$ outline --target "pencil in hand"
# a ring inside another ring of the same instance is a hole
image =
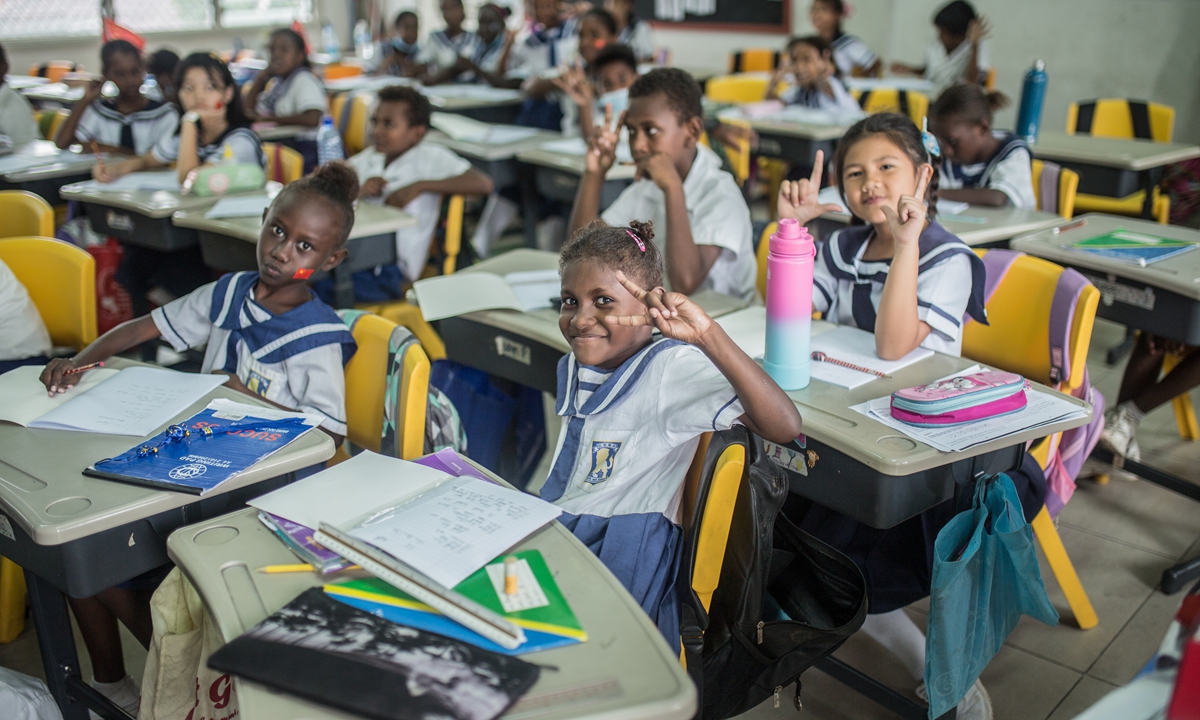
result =
[[[64,371],[63,375],[73,375],[81,373],[91,369],[103,367],[105,362],[101,361],[77,367]]]

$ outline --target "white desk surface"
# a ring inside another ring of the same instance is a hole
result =
[[[840,139],[845,133],[849,126],[833,124],[818,124],[771,118],[738,118],[745,121],[755,130],[761,133],[766,133],[815,141],[830,141]]]
[[[88,173],[96,162],[95,156],[90,152],[82,152],[58,151],[57,147],[51,140],[37,140],[22,146],[4,157],[11,157],[24,154],[45,155],[45,164],[4,174],[5,180],[12,183],[27,182]],[[112,156],[105,155],[106,159]]]
[[[205,217],[208,208],[175,212],[172,216],[172,223],[176,226],[217,233],[256,244],[262,228],[262,217],[256,216],[211,219]],[[356,206],[356,218],[349,239],[381,235],[417,225],[418,219],[394,207],[374,203],[360,202]]]
[[[517,159],[523,162],[552,169],[564,171],[575,175],[582,176],[586,168],[586,157],[582,155],[567,154],[539,147],[519,151],[516,155]],[[606,181],[621,180],[632,180],[636,174],[636,167],[631,165],[623,165],[615,162],[606,175]]]
[[[119,208],[154,219],[167,218],[177,211],[206,209],[220,200],[220,196],[203,197],[162,190],[150,191],[110,191],[84,186],[83,182],[64,186],[60,190],[60,196],[67,200],[74,200]]]
[[[18,91],[29,88],[45,85],[50,83],[49,79],[40,77],[24,75],[13,75],[9,74],[4,77],[4,83]]]
[[[937,222],[971,246],[1009,239],[1024,234],[1055,227],[1068,222],[1062,216],[1037,210],[1001,207],[970,206],[961,216],[986,219],[986,223],[956,220],[956,215],[938,213]],[[848,224],[851,216],[847,213],[827,213],[821,218]]]
[[[425,141],[445,147],[466,158],[488,161],[508,160],[517,156],[520,152],[536,148],[544,143],[564,139],[561,133],[539,130],[535,135],[518,141],[500,144],[474,142],[452,139],[441,131],[431,129],[425,136]]]
[[[79,101],[83,97],[85,90],[82,86],[73,88],[61,82],[28,86],[21,91],[26,98],[32,100],[62,102],[68,104],[72,104]]]
[[[1170,291],[1200,302],[1200,250],[1194,250],[1144,267],[1071,249],[1069,244],[1107,233],[1118,228],[1150,235],[1200,243],[1200,232],[1190,228],[1153,222],[1126,217],[1119,217],[1089,212],[1074,219],[1088,221],[1085,226],[1071,229],[1059,234],[1044,231],[1017,238],[1011,244],[1013,249],[1056,262],[1089,269],[1102,273],[1117,275],[1145,283],[1153,287]]]
[[[920,77],[886,77],[882,78],[854,77],[844,78],[844,83],[849,90],[857,90],[862,91],[880,89],[890,89],[914,91],[920,92],[930,96],[931,101],[935,99],[932,95],[934,87],[931,82]]]
[[[1134,171],[1147,170],[1190,159],[1200,157],[1200,146],[1175,143],[1158,143],[1147,140],[1107,138],[1051,132],[1041,132],[1036,143],[1030,146],[1034,157],[1046,160],[1082,163]]]
[[[32,428],[0,423],[0,508],[39,545],[57,545],[82,538],[198,501],[198,495],[162,490],[84,476],[81,471],[96,460],[116,456],[144,440],[128,436]],[[333,439],[316,429],[294,443],[221,486],[210,495],[223,493],[322,462],[334,454]],[[267,405],[257,399],[220,387],[175,418],[180,421],[201,411],[212,398],[223,397],[246,403]],[[136,364],[119,358],[105,362],[112,367],[127,367]]]
[[[588,642],[522,656],[529,661],[557,667],[557,671],[545,669],[532,689],[507,713],[507,717],[546,720],[565,718],[684,720],[693,716],[697,704],[694,687],[652,623],[629,594],[593,554],[556,521],[520,543],[515,550],[539,549],[553,573],[557,584],[589,635]],[[168,554],[195,586],[224,641],[236,638],[307,589],[322,584],[323,578],[314,573],[260,574],[255,569],[266,565],[295,563],[295,557],[257,518],[256,510],[248,509],[174,531],[167,541]],[[237,690],[240,714],[248,720],[349,720],[352,716],[238,679]],[[332,577],[350,577],[347,572]]]
[[[269,142],[294,138],[302,134],[314,132],[319,128],[295,125],[275,125],[268,127],[254,128],[253,131],[262,141]]]
[[[421,92],[429,97],[435,109],[453,111],[458,110],[519,104],[524,100],[519,90],[512,90],[491,88],[481,91],[482,96],[470,97],[471,90],[460,89],[464,86],[451,84],[428,87],[422,86],[411,78],[405,78],[394,76],[377,76],[362,75],[324,82],[327,94],[333,95],[345,92],[376,92],[382,88],[396,85],[417,86]]]

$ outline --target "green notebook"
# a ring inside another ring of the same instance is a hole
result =
[[[1128,231],[1120,226],[1110,232],[1090,238],[1072,243],[1072,247],[1099,249],[1124,248],[1168,247],[1182,247],[1195,244],[1185,241]]]
[[[378,578],[370,578],[325,585],[323,590],[334,599],[397,623],[465,641],[492,651],[512,655],[523,654],[587,641],[587,635],[559,589],[540,552],[535,549],[514,553],[519,561],[524,561],[546,601],[545,605],[506,613],[486,566],[456,586],[454,590],[509,619],[524,630],[527,641],[515,649],[506,649],[468,629]],[[499,558],[488,566],[502,565],[504,558]]]

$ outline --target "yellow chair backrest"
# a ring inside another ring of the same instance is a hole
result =
[[[713,466],[711,477],[703,477],[703,465],[711,437],[710,433],[703,436],[685,481],[683,501],[685,534],[697,538],[694,562],[690,570],[691,586],[707,611],[710,607],[712,597],[719,583],[735,506],[744,475],[746,460],[746,447],[740,443],[730,444],[720,454]],[[702,507],[698,508],[695,499],[706,492]]]
[[[329,112],[335,126],[344,137],[345,131],[343,114],[347,104],[352,97],[352,93],[344,92],[331,96],[329,100]]]
[[[769,82],[769,78],[752,75],[727,75],[710,78],[705,85],[705,93],[707,98],[713,102],[732,103],[746,103],[762,101],[766,97],[767,87]]]
[[[756,254],[757,270],[757,277],[756,284],[760,298],[765,299],[765,294],[767,275],[767,257],[769,249],[769,239],[771,235],[775,233],[778,227],[778,222],[776,221],[768,224],[762,232],[759,238]]]
[[[14,190],[0,191],[0,218],[4,218],[0,225],[0,238],[29,236],[44,237],[53,237],[55,228],[54,223],[54,210],[42,197],[26,191]]]
[[[95,278],[96,272],[94,259],[89,253],[71,244],[46,237],[16,237],[0,240],[0,261],[4,262],[25,287],[44,322],[54,345],[82,349],[97,338]]]
[[[986,306],[989,325],[971,321],[963,329],[962,356],[1004,370],[1020,374],[1033,381],[1051,385],[1049,334],[1050,310],[1062,267],[1048,261],[1026,255],[1016,259]],[[1081,293],[1076,305],[1069,337],[1068,350],[1071,363],[1068,381],[1059,388],[1065,392],[1078,387],[1082,383],[1100,292],[1089,284]],[[987,252],[975,250],[981,257]]]
[[[59,130],[64,122],[70,116],[70,111],[63,109],[56,109],[52,110],[42,110],[35,113],[38,126],[43,138],[49,140],[55,140]]]
[[[443,242],[443,249],[445,256],[442,269],[442,275],[448,275],[453,274],[457,267],[457,259],[462,247],[463,224],[465,200],[464,195],[453,195],[448,202],[445,231]]]
[[[262,143],[262,148],[267,160],[267,179],[284,184],[289,184],[303,178],[304,157],[295,149],[276,143]]]
[[[347,122],[342,134],[344,139],[347,156],[355,154],[361,151],[365,148],[368,134],[367,130],[369,109],[374,100],[374,94],[356,94],[350,101],[351,105]]]
[[[854,90],[850,92],[858,102],[863,111],[869,114],[884,112],[893,112],[907,114],[919,128],[928,111],[929,103],[928,96],[916,91],[904,90],[899,90],[895,88],[877,88],[867,91]]]
[[[324,77],[325,81],[359,76],[363,74],[363,69],[359,66],[340,63],[325,65],[324,72]]]
[[[1115,98],[1105,98],[1071,103],[1068,108],[1066,130],[1069,134],[1087,134],[1099,137],[1147,139],[1162,143],[1172,142],[1175,111],[1173,107],[1157,103]]]
[[[1032,162],[1032,181],[1037,208],[1045,212],[1056,213],[1068,220],[1073,217],[1079,180],[1079,175],[1075,171],[1060,167],[1054,164],[1035,159]],[[1059,172],[1057,187],[1057,203],[1055,207],[1048,207],[1042,196],[1041,179],[1043,170],[1047,164],[1057,167]]]
[[[744,187],[750,176],[751,146],[751,126],[747,121],[736,119],[722,120],[724,124],[742,129],[742,135],[735,144],[726,143],[724,147],[726,156],[732,166],[734,178],[739,187]]]
[[[376,452],[380,450],[387,385],[389,342],[396,324],[378,315],[368,313],[359,317],[353,327],[353,335],[358,347],[356,353],[345,367],[347,438],[355,446]],[[412,460],[423,454],[425,417],[430,367],[430,361],[418,342],[410,345],[405,353],[399,391],[400,395],[399,407],[403,409],[396,421],[401,440],[402,459]]]
[[[729,59],[729,72],[733,73],[746,72],[771,72],[778,67],[782,55],[780,51],[767,48],[752,48],[740,50],[730,54]]]

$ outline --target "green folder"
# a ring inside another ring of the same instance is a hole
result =
[[[1127,231],[1120,226],[1110,232],[1090,238],[1072,243],[1072,247],[1090,249],[1143,248],[1184,247],[1196,244],[1186,241],[1173,239],[1136,232]]]

